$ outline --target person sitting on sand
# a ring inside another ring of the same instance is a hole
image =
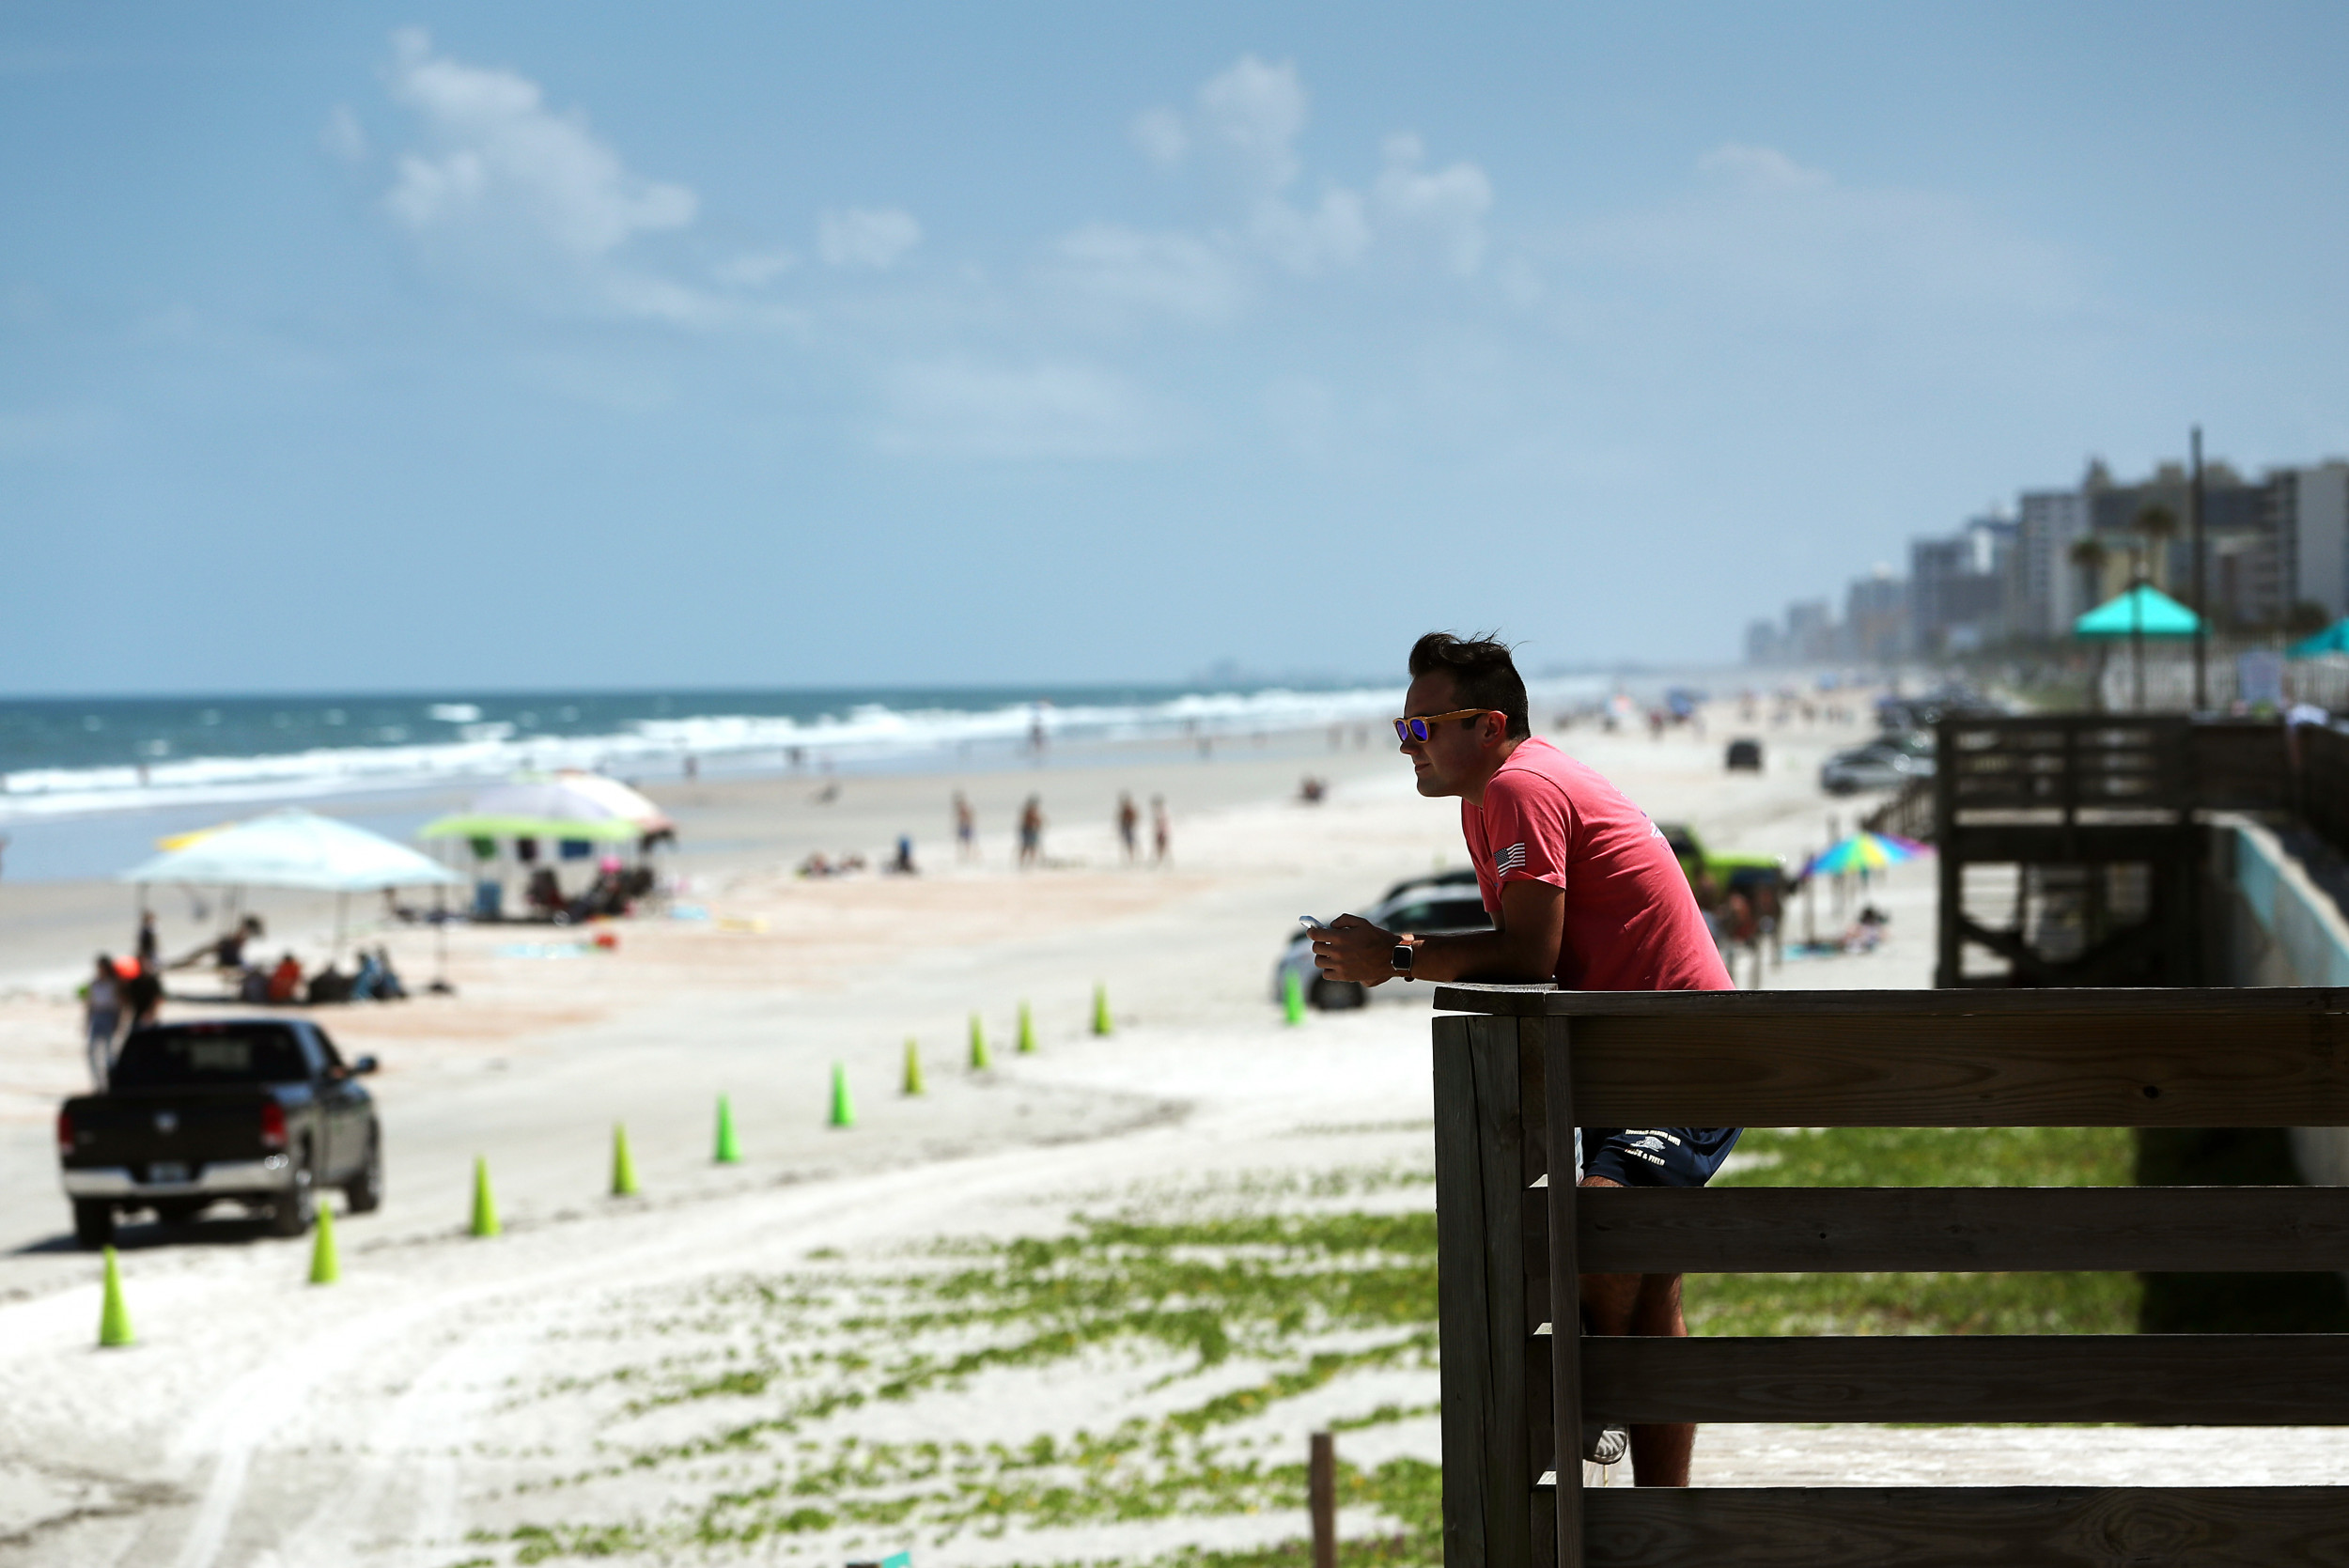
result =
[[[1316,967],[1330,981],[1374,986],[1392,978],[1518,982],[1550,979],[1564,988],[1597,990],[1727,990],[1735,987],[1670,845],[1649,818],[1602,777],[1531,734],[1526,691],[1506,644],[1438,632],[1423,636],[1411,649],[1405,713],[1394,728],[1423,796],[1459,798],[1463,831],[1493,930],[1438,936],[1386,931],[1350,913],[1312,933]],[[1582,1186],[1702,1187],[1719,1169],[1740,1128],[1579,1129]],[[1586,1330],[1600,1335],[1684,1336],[1679,1275],[1584,1275],[1579,1288]],[[1636,1483],[1642,1486],[1687,1486],[1695,1428],[1687,1424],[1641,1424],[1627,1433]],[[1586,1433],[1585,1456],[1611,1464],[1626,1445],[1620,1428]]]
[[[375,994],[379,1001],[402,1000],[408,996],[403,981],[394,967],[387,947],[380,945],[373,956],[377,971]]]
[[[280,961],[271,974],[267,988],[267,999],[271,1003],[283,1004],[296,1001],[302,988],[303,972],[300,964],[288,950],[282,955]]]

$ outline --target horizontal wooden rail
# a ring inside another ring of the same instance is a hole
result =
[[[2338,1486],[2155,1487],[2075,1487],[1605,1489],[1587,1493],[1587,1564],[1633,1568],[2138,1568],[2141,1565],[2337,1565],[2349,1563],[2349,1510]]]
[[[2123,1002],[2069,1012],[2060,1000],[2016,1007],[2025,993],[1940,992],[1941,1006],[1853,1002],[1850,992],[1784,996],[1710,993],[1478,992],[1467,987],[1439,987],[1436,1005],[1525,1017],[1562,1016],[1573,1018],[1573,1099],[1580,1126],[2269,1126],[2349,1125],[2349,1016],[2341,991],[2268,993],[2298,999],[2294,1006],[2225,1005],[2217,998],[2259,998],[2259,991],[2149,993],[2141,1011]],[[1439,1041],[1455,1021],[1437,1019]]]
[[[1735,1272],[2021,1271],[2044,1270],[2241,1272],[2349,1270],[2349,1188],[1593,1188],[1578,1194],[1579,1258],[1586,1271],[1626,1273]]]
[[[1651,1422],[2124,1422],[2161,1425],[2349,1425],[2349,1335],[2198,1335],[1595,1338],[1580,1340],[1585,1418]]]

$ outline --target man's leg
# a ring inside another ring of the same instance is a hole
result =
[[[1580,1278],[1581,1299],[1593,1332],[1605,1336],[1686,1337],[1687,1329],[1682,1309],[1679,1275],[1584,1274]],[[1636,1424],[1629,1427],[1635,1484],[1642,1486],[1688,1486],[1695,1430],[1693,1423]],[[1622,1186],[1602,1176],[1585,1176],[1579,1186]]]

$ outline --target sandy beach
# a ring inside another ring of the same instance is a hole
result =
[[[1332,750],[1319,732],[1232,748],[1209,764],[1170,750],[1016,773],[846,778],[829,804],[809,778],[713,780],[658,792],[681,823],[695,919],[627,920],[606,954],[543,927],[459,928],[448,942],[454,995],[319,1014],[347,1053],[375,1052],[390,1184],[382,1210],[341,1223],[342,1284],[306,1287],[307,1243],[264,1239],[238,1222],[123,1228],[122,1265],[139,1344],[97,1351],[98,1263],[70,1245],[48,1131],[56,1099],[80,1082],[70,957],[123,929],[124,889],[65,884],[0,888],[0,920],[49,935],[11,953],[0,1011],[0,1563],[497,1565],[607,1549],[654,1561],[846,1560],[910,1546],[924,1562],[1143,1561],[1293,1540],[1302,1515],[1274,1505],[1312,1428],[1335,1424],[1359,1482],[1342,1523],[1349,1536],[1392,1532],[1383,1505],[1439,1459],[1432,1343],[1351,1306],[1253,1329],[1239,1307],[1205,1349],[1152,1315],[1121,1339],[1037,1332],[1058,1312],[1011,1243],[1069,1249],[1039,1277],[1077,1282],[1100,1256],[1183,1259],[1190,1227],[1270,1226],[1292,1240],[1253,1258],[1314,1296],[1347,1226],[1423,1223],[1432,1204],[1426,988],[1383,986],[1368,1009],[1283,1026],[1269,969],[1297,915],[1366,907],[1392,879],[1463,860],[1455,803],[1420,800],[1390,748]],[[1691,821],[1714,846],[1798,856],[1859,808],[1816,792],[1816,762],[1845,732],[1765,728],[1766,770],[1724,774],[1725,708],[1704,735],[1563,737],[1660,819]],[[1706,1436],[1699,1480],[1937,1474],[2004,1441],[2000,1433],[1917,1433],[1868,1447],[1760,1430]],[[1875,955],[1792,961],[1762,976],[1772,986],[1923,986],[1931,978],[1931,869],[1914,866],[1871,891],[1894,918]],[[1171,865],[1124,865],[1111,823],[1118,791],[1167,794],[1175,815]],[[925,875],[811,881],[790,874],[809,849],[879,851],[915,831]],[[1012,870],[1008,823],[1030,790],[1045,798],[1048,869]],[[489,1159],[507,1234],[484,1241],[462,1234],[474,1157]],[[267,908],[276,939],[317,952],[332,910],[298,900]],[[981,859],[955,864],[945,813],[958,784],[980,811]],[[614,1123],[626,1122],[645,1195],[606,1197]],[[429,932],[371,929],[414,979],[432,972]],[[746,1157],[711,1162],[712,1114],[729,1094]],[[825,1125],[833,1063],[855,1097],[854,1127]],[[906,1041],[920,1042],[927,1093],[898,1093]],[[992,1042],[989,1069],[965,1064],[972,1014]],[[1116,1032],[1089,1032],[1094,986],[1106,986]],[[1012,1048],[1022,1002],[1037,1026],[1033,1055]],[[1306,770],[1332,783],[1319,806],[1295,799]],[[167,949],[198,934],[163,904]]]

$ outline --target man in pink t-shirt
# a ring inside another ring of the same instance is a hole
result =
[[[1531,734],[1525,688],[1505,644],[1432,632],[1415,644],[1399,737],[1423,796],[1459,796],[1463,831],[1493,931],[1427,937],[1387,932],[1350,913],[1314,934],[1316,965],[1329,978],[1374,986],[1389,978],[1515,982],[1552,977],[1561,987],[1589,990],[1731,989],[1733,985],[1675,857],[1654,823],[1601,776]],[[1581,1186],[1703,1186],[1726,1158],[1739,1128],[1579,1128],[1577,1137]],[[1580,1289],[1586,1329],[1598,1334],[1686,1335],[1678,1275],[1583,1275]],[[1687,1485],[1695,1427],[1658,1423],[1630,1428],[1628,1442],[1638,1485]],[[1596,1434],[1588,1447],[1592,1457],[1619,1458],[1623,1439],[1611,1431]]]

